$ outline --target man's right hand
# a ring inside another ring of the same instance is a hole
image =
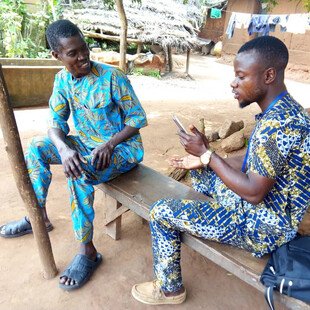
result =
[[[49,128],[48,133],[49,138],[51,139],[53,143],[56,147],[59,153],[65,174],[67,178],[79,178],[83,172],[83,167],[82,169],[81,162],[86,164],[87,162],[80,153],[74,150],[69,147],[66,141],[66,135],[61,129],[57,128]]]
[[[86,163],[86,161],[81,154],[74,150],[68,147],[62,151],[61,150],[60,155],[64,171],[65,174],[67,178],[71,178],[76,179],[74,178],[79,178],[83,172],[83,169],[81,165],[81,162]]]

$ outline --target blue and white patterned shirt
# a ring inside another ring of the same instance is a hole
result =
[[[245,203],[248,233],[251,237],[255,248],[255,241],[264,240],[271,238],[279,245],[292,239],[298,230],[298,226],[305,212],[310,205],[310,120],[309,116],[301,106],[287,93],[284,97],[277,101],[273,107],[265,114],[261,113],[256,116],[257,124],[251,139],[247,167],[247,173],[252,172],[268,178],[275,179],[275,184],[271,190],[261,203],[255,206]],[[264,253],[266,249],[261,249],[258,241],[257,247],[258,257],[260,252]]]

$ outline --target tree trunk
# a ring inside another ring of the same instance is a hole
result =
[[[115,0],[119,17],[121,25],[120,45],[120,59],[119,66],[126,74],[126,61],[127,41],[127,21],[126,14],[124,9],[123,0]]]
[[[39,254],[43,267],[44,277],[48,279],[55,277],[57,273],[57,269],[55,263],[49,238],[38,202],[32,186],[24,158],[19,133],[13,111],[11,107],[10,100],[2,71],[2,67],[0,63],[0,122],[4,140],[5,142],[5,149],[8,154],[8,157],[14,178],[21,197],[29,214],[30,219],[33,230],[35,240],[38,248]]]

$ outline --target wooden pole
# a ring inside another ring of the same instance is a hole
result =
[[[25,162],[19,134],[16,122],[4,78],[1,63],[0,66],[0,122],[4,140],[5,142],[5,149],[8,154],[8,157],[16,184],[22,199],[29,214],[29,216],[33,230],[34,236],[38,249],[41,262],[43,266],[43,272],[44,278],[50,279],[56,276],[57,272],[50,241],[38,202],[32,186]]]
[[[186,66],[186,72],[184,72],[188,75],[189,74],[189,70],[190,56],[190,50],[188,47],[187,51]]]
[[[167,60],[168,64],[169,72],[172,72],[173,70],[173,64],[172,55],[171,46],[168,46],[167,49],[168,58]]]
[[[142,49],[142,43],[138,43],[137,45],[137,49],[136,53],[138,54],[141,53]]]
[[[121,38],[118,36],[109,35],[96,33],[89,31],[83,30],[83,32],[84,36],[94,38],[102,39],[111,41],[120,42]],[[127,38],[127,42],[131,43],[142,44],[144,43],[140,40],[136,39]]]
[[[126,62],[127,42],[127,19],[124,8],[123,4],[123,0],[115,0],[119,17],[120,19],[121,26],[120,43],[120,60],[119,67],[126,73],[127,68],[126,67]]]

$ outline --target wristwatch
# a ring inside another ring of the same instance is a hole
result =
[[[213,152],[212,150],[208,149],[207,151],[200,156],[200,160],[203,165],[206,166],[210,163],[211,157],[211,156]]]

